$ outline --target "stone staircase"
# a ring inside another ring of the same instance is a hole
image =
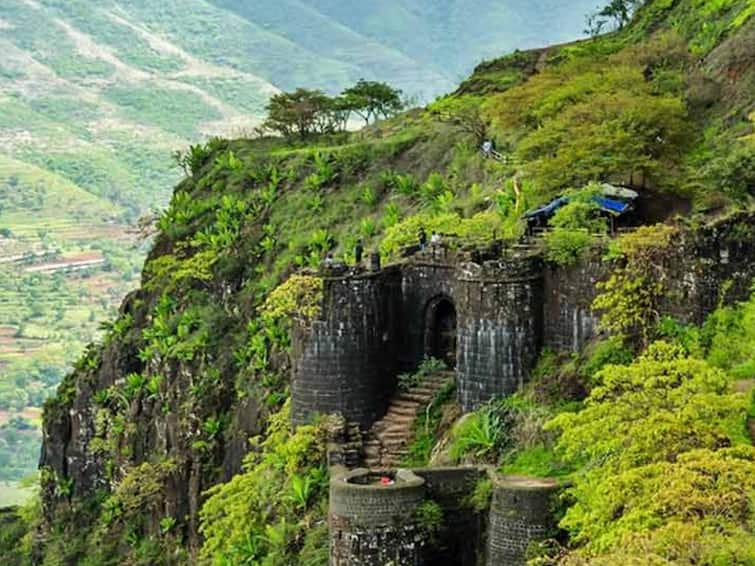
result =
[[[430,402],[446,383],[455,379],[452,371],[443,371],[425,377],[422,382],[407,391],[399,391],[391,401],[386,415],[380,420],[376,422],[368,432],[363,446],[364,466],[371,469],[396,468],[408,453],[408,446],[411,442],[414,423],[420,411]]]

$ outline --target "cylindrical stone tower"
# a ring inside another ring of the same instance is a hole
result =
[[[373,472],[361,469],[331,480],[329,521],[330,533],[330,566],[418,566],[422,564],[422,552],[427,542],[427,534],[418,523],[417,512],[425,497],[425,481],[408,470],[400,470],[396,472]],[[389,478],[392,483],[385,485],[381,483],[381,478]]]
[[[542,273],[540,261],[535,257],[487,262],[482,266],[471,264],[462,267],[458,280],[457,307],[459,315],[457,357],[457,377],[460,402],[464,411],[471,411],[492,398],[512,394],[524,383],[537,358],[542,339]]]
[[[547,480],[509,476],[494,479],[494,488],[489,517],[487,553],[486,566],[524,566],[526,562],[526,551],[531,543],[547,539],[555,534],[557,528],[553,510],[554,497],[561,487],[556,480]]]
[[[295,425],[307,422],[316,414],[340,414],[348,421],[367,427],[383,414],[395,385],[395,358],[394,329],[396,318],[392,272],[384,271],[376,274],[362,273],[324,279],[324,295],[322,311],[318,319],[296,326],[293,335],[293,377],[292,384],[293,418]]]

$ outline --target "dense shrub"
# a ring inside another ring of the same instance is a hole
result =
[[[571,493],[575,500],[560,524],[570,531],[572,542],[580,547],[565,563],[623,564],[632,551],[656,557],[658,561],[680,559],[684,563],[744,563],[755,556],[751,539],[753,478],[755,451],[741,433],[748,404],[743,394],[731,393],[731,383],[726,374],[703,361],[686,357],[681,349],[659,341],[631,365],[607,366],[596,374],[599,385],[591,393],[582,412],[557,415],[546,427],[561,433],[556,446],[561,457],[571,465],[579,466]],[[698,541],[690,546],[682,541]]]
[[[325,468],[325,443],[327,434],[325,423],[298,427],[294,433],[290,429],[290,406],[288,402],[281,411],[270,418],[266,438],[257,440],[256,448],[245,459],[244,472],[235,476],[228,483],[216,485],[207,492],[208,497],[202,508],[200,529],[205,539],[200,555],[204,563],[251,563],[261,561],[272,566],[290,564],[304,544],[309,525],[324,513],[323,507],[327,476]]]

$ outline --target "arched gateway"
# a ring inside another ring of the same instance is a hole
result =
[[[457,349],[457,316],[456,309],[452,301],[447,296],[440,296],[430,301],[427,306],[425,316],[425,355],[431,357],[442,360],[451,368],[456,367]]]
[[[445,361],[455,371],[458,399],[463,411],[470,411],[493,398],[511,394],[524,383],[535,360],[542,340],[543,294],[542,266],[537,258],[526,257],[474,263],[457,261],[454,266],[410,262],[389,266],[378,271],[348,271],[340,275],[327,273],[323,278],[322,310],[314,319],[297,323],[293,338],[293,374],[292,379],[293,419],[296,424],[308,423],[316,414],[339,414],[366,430],[385,415],[396,389],[398,375],[417,366],[425,355]]]

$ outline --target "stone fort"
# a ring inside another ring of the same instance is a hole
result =
[[[292,395],[294,424],[306,423],[316,414],[338,414],[358,438],[384,415],[397,389],[397,374],[414,369],[427,356],[443,359],[454,369],[458,402],[465,413],[496,397],[508,396],[525,383],[543,347],[576,352],[597,333],[597,318],[591,309],[597,282],[606,278],[610,267],[597,257],[570,268],[551,267],[530,247],[449,250],[443,246],[430,246],[393,265],[363,269],[334,266],[321,271],[325,293],[321,313],[314,321],[300,322],[294,330]],[[503,477],[482,468],[430,468],[418,470],[368,470],[358,441],[350,456],[334,457],[330,501],[331,565],[463,564],[523,565],[529,544],[556,533],[551,501],[560,488],[556,481]],[[685,321],[698,322],[720,302],[722,289],[727,289],[729,300],[747,297],[755,266],[755,250],[736,225],[751,225],[752,217],[734,217],[709,228],[684,231],[666,265],[669,290],[663,310]],[[442,505],[446,525],[442,543],[432,542],[417,524],[416,509],[428,498]],[[488,474],[493,480],[493,498],[486,512],[472,511],[463,505],[477,481]],[[376,474],[389,474],[394,481],[389,487],[375,484]],[[354,445],[353,433],[341,439]]]

